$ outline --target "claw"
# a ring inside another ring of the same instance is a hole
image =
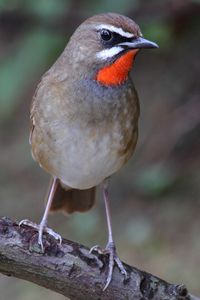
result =
[[[38,229],[38,225],[35,223],[27,219],[24,219],[19,222],[19,226],[25,225],[31,227],[35,229]]]
[[[103,249],[98,245],[96,245],[92,247],[89,252],[91,254],[93,252],[98,252],[96,253],[103,255],[101,254],[106,254],[104,253],[105,249]]]
[[[42,223],[39,224],[39,225],[33,222],[28,220],[29,219],[26,219],[19,222],[19,226],[24,225],[29,226],[33,228],[38,231],[39,234],[38,239],[38,244],[40,245],[42,252],[44,252],[43,237],[43,233],[45,232],[47,233],[59,242],[60,246],[62,242],[62,238],[61,235],[60,235],[52,230],[52,229],[47,227]]]
[[[112,279],[114,264],[116,263],[118,268],[119,268],[120,271],[124,276],[126,280],[128,277],[127,271],[125,269],[121,261],[117,255],[116,250],[115,244],[112,242],[113,243],[108,243],[105,249],[103,249],[98,245],[93,246],[90,250],[89,252],[91,253],[94,251],[102,255],[109,255],[108,276],[107,274],[107,276],[106,283],[103,289],[103,291],[105,291],[109,285]]]
[[[54,239],[55,239],[59,242],[60,246],[62,243],[62,239],[61,235],[53,231],[51,228],[47,227],[43,230],[46,232],[50,235],[54,237]]]

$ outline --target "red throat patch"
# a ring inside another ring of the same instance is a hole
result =
[[[134,49],[129,51],[120,57],[113,63],[110,65],[103,68],[98,71],[96,78],[97,81],[104,85],[110,86],[115,85],[119,85],[123,83],[126,80],[131,69],[134,61],[134,59],[138,51],[138,49]]]

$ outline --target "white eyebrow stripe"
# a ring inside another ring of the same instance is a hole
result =
[[[122,28],[116,27],[112,25],[104,24],[102,24],[97,26],[96,25],[96,29],[100,30],[102,29],[106,29],[119,34],[120,35],[127,38],[130,38],[134,37],[134,34],[133,34],[129,32],[125,32]]]
[[[97,58],[101,59],[102,60],[107,60],[105,59],[113,57],[119,53],[124,50],[123,48],[119,46],[117,46],[107,49],[105,49],[100,51],[96,54]]]

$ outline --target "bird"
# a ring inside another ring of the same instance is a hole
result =
[[[126,279],[127,272],[117,253],[112,231],[108,190],[110,176],[123,167],[133,154],[138,138],[138,121],[140,112],[138,95],[131,78],[130,72],[134,65],[136,56],[141,49],[158,48],[157,44],[144,38],[138,25],[131,18],[115,13],[104,13],[87,18],[75,31],[69,40],[65,49],[56,61],[42,77],[33,97],[30,114],[31,123],[30,140],[32,155],[34,159],[51,177],[50,185],[47,196],[45,210],[39,225],[27,220],[22,220],[20,224],[30,225],[38,230],[38,243],[44,252],[43,235],[46,231],[61,243],[63,238],[46,225],[49,211],[62,211],[68,214],[78,211],[84,212],[90,209],[95,201],[96,187],[101,185],[105,204],[108,232],[108,240],[105,250],[97,245],[91,248],[90,252],[96,252],[109,256],[107,274],[104,290],[108,287],[112,279],[113,269],[115,264]]]

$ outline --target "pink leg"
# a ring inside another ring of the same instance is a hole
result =
[[[125,277],[126,280],[127,276],[127,273],[121,261],[117,255],[116,251],[116,247],[113,238],[111,222],[110,208],[109,204],[108,193],[108,182],[106,179],[103,183],[103,195],[105,204],[108,233],[108,242],[105,249],[101,249],[98,245],[91,248],[90,252],[95,251],[99,252],[101,254],[108,254],[109,256],[108,274],[107,277],[106,284],[103,290],[105,290],[109,285],[112,279],[113,270],[114,266],[114,263],[116,263],[120,271]]]
[[[57,178],[53,178],[53,179],[50,186],[49,192],[47,198],[47,202],[43,216],[41,221],[39,225],[36,224],[28,220],[22,220],[19,224],[19,225],[23,225],[22,224],[30,226],[38,230],[39,235],[38,238],[38,243],[41,247],[43,252],[43,250],[44,250],[42,238],[44,232],[46,232],[51,235],[61,243],[62,241],[62,239],[60,235],[56,233],[50,228],[47,227],[47,221],[48,215],[54,196],[57,187],[58,181],[58,179]]]

